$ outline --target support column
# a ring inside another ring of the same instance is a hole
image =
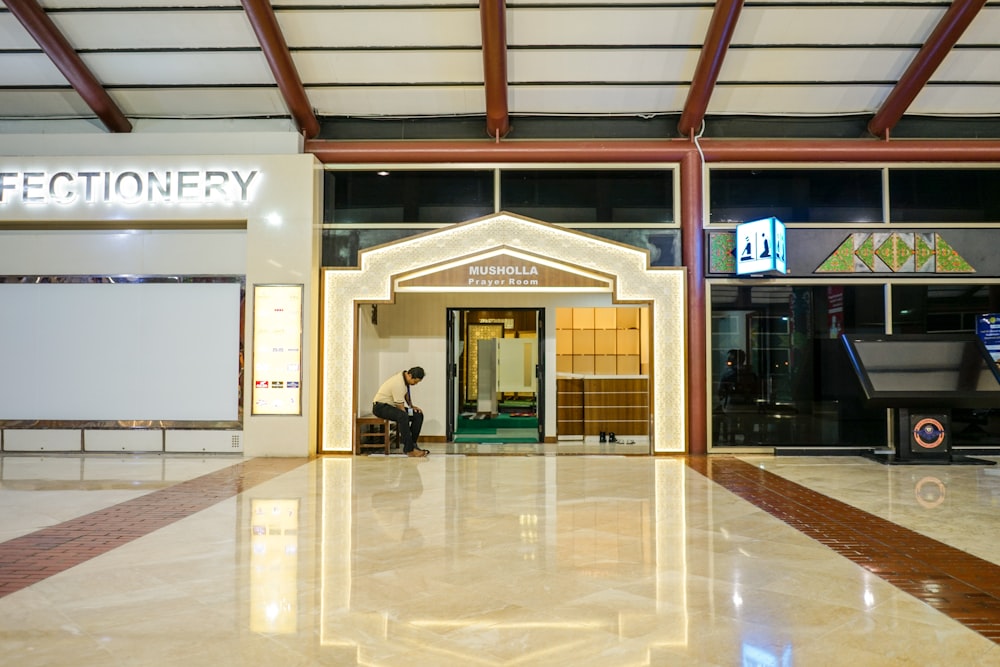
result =
[[[698,150],[691,150],[680,161],[680,174],[682,261],[687,270],[687,347],[686,352],[687,386],[686,398],[688,431],[688,454],[703,455],[707,453],[707,419],[706,318],[703,216],[703,167]]]

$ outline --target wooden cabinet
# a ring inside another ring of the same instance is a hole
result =
[[[649,388],[647,376],[648,372],[648,307],[619,306],[586,308],[556,308],[556,361],[558,374],[578,377],[557,378],[557,431],[560,436],[595,436],[602,432],[613,432],[617,435],[644,436],[649,435]]]
[[[583,378],[584,435],[597,435],[601,432],[613,432],[617,435],[649,435],[649,391],[647,378]]]
[[[650,411],[648,378],[580,377],[580,378],[557,378],[557,431],[559,436],[596,436],[602,432],[613,432],[617,435],[648,436]]]
[[[561,436],[582,436],[584,421],[583,392],[583,378],[569,378],[567,379],[557,379],[556,383],[557,389],[557,433]]]

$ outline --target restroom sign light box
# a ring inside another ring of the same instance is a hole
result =
[[[738,275],[774,273],[783,274],[787,273],[785,251],[785,225],[774,216],[741,224],[736,227],[736,266]]]

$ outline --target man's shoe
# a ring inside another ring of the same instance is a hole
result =
[[[425,457],[428,453],[424,450],[419,449],[415,449],[405,453],[408,457]]]

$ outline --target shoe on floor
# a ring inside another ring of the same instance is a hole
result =
[[[408,457],[423,457],[427,456],[427,450],[415,449],[405,453]]]

